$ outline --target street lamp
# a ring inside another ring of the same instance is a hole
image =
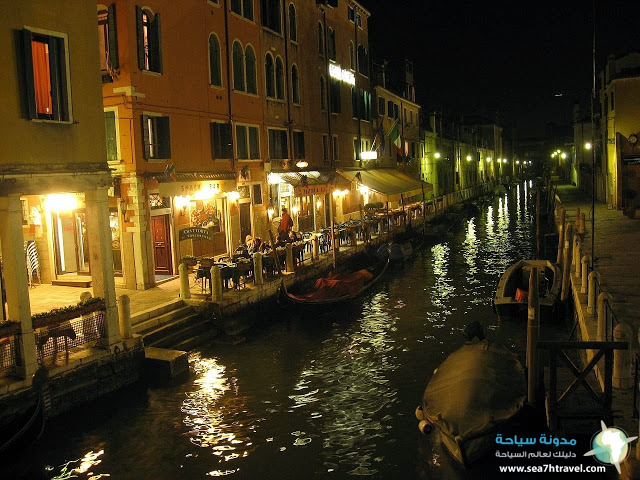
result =
[[[592,144],[590,142],[586,142],[584,146],[585,149],[587,150],[591,150],[592,148]]]

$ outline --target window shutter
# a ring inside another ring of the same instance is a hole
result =
[[[162,117],[157,117],[157,123],[159,158],[171,158],[170,126],[170,119],[167,115]]]
[[[148,160],[151,156],[150,151],[149,139],[148,116],[142,114],[141,119],[142,145],[143,147],[143,157]]]
[[[258,128],[256,127],[249,127],[249,139],[250,159],[260,159],[260,154],[259,141]]]
[[[60,90],[60,66],[59,57],[60,57],[58,41],[57,37],[50,36],[47,40],[48,42],[50,76],[51,88],[52,110],[54,120],[61,120],[64,118],[61,114],[60,103],[61,105],[61,99],[59,95]]]
[[[115,112],[111,111],[104,111],[105,123],[106,142],[107,158],[108,161],[117,161],[117,143],[115,127]]]
[[[138,66],[140,70],[145,70],[145,57],[143,35],[143,27],[142,10],[140,6],[136,6],[136,20],[137,40],[138,62]]]
[[[112,68],[117,69],[119,68],[118,49],[117,35],[116,20],[116,6],[117,5],[113,4],[108,7],[108,14],[107,18],[108,24],[109,46],[109,56]]]
[[[219,145],[219,138],[217,125],[219,125],[213,121],[210,125],[211,150],[211,156],[214,161],[217,157],[216,146]]]
[[[232,126],[229,122],[224,124],[220,124],[221,132],[223,158],[233,158],[233,147],[232,130]]]
[[[156,12],[154,19],[152,23],[152,32],[155,43],[154,47],[155,51],[154,59],[155,71],[159,73],[163,73],[162,51],[161,34],[161,25],[160,14]]]
[[[22,32],[24,72],[25,103],[27,108],[27,115],[29,119],[37,118],[35,98],[35,92],[33,72],[32,47],[31,48],[32,35],[31,31],[23,28]]]

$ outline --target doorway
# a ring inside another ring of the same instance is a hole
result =
[[[245,242],[246,236],[252,234],[251,219],[251,202],[239,203],[240,217],[240,234],[241,232],[240,240],[241,245]]]
[[[170,226],[169,215],[151,216],[152,222],[153,246],[155,269],[154,271],[156,275],[173,275],[171,252]]]
[[[84,210],[76,210],[65,212],[54,212],[53,217],[56,271],[57,275],[71,274],[86,275],[90,275],[89,260],[89,251],[86,230],[85,214]]]

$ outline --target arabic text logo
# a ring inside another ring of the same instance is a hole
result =
[[[628,444],[639,437],[627,437],[625,432],[618,428],[614,427],[607,427],[603,420],[601,422],[602,430],[594,435],[592,442],[592,449],[584,454],[586,456],[594,456],[600,462],[604,464],[610,464],[614,465],[620,474],[620,465],[626,458],[629,452]]]

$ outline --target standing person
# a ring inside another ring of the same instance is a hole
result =
[[[289,232],[293,226],[293,221],[286,208],[282,208],[282,215],[281,220],[278,231],[279,237],[283,239],[287,238]]]

